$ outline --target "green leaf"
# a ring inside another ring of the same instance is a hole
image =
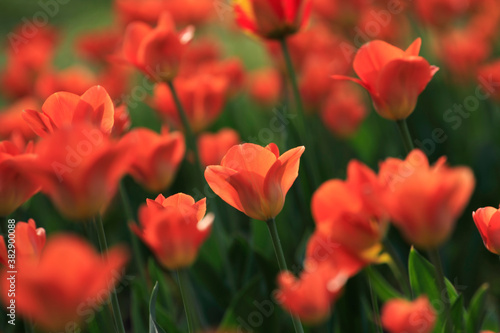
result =
[[[402,294],[391,286],[383,276],[377,271],[371,267],[367,267],[366,271],[368,275],[373,289],[377,295],[379,299],[383,302],[385,302],[393,298],[405,298]]]
[[[158,282],[156,282],[152,292],[149,307],[149,333],[167,333],[157,324],[156,319],[156,300],[158,289]]]
[[[489,287],[488,284],[483,284],[476,292],[472,298],[469,307],[466,319],[466,331],[469,333],[473,333],[477,332],[481,329],[481,325],[485,316],[485,303],[486,293]]]
[[[459,295],[453,303],[452,301],[451,312],[451,319],[454,327],[453,332],[460,333],[464,332],[464,312],[465,314],[463,296]]]

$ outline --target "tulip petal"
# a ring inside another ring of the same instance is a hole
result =
[[[111,132],[114,122],[114,104],[106,90],[101,86],[97,85],[90,88],[81,96],[73,116],[73,121],[76,122],[84,120],[88,120],[93,124],[100,127],[103,131],[108,133]]]
[[[71,124],[73,118],[74,112],[77,106],[80,101],[80,96],[67,92],[57,92],[48,97],[42,106],[42,110],[44,114],[48,116],[58,129],[63,126]]]
[[[204,175],[207,182],[212,190],[227,203],[242,212],[245,212],[239,196],[238,191],[235,187],[230,181],[231,177],[237,174],[237,171],[221,166],[208,166],[205,171]]]
[[[139,67],[137,56],[141,43],[145,36],[153,30],[150,26],[145,23],[141,22],[133,22],[127,26],[124,39],[124,43],[123,47],[124,57],[131,63]]]
[[[421,38],[417,38],[405,51],[405,54],[409,56],[418,56],[419,54],[422,42]]]
[[[41,137],[45,137],[54,131],[55,125],[48,116],[40,112],[33,110],[24,110],[22,116],[23,118],[28,124],[35,134]]]

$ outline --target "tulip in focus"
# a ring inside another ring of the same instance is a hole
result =
[[[15,259],[25,260],[28,259],[37,259],[40,257],[46,241],[46,233],[44,228],[37,228],[34,220],[29,218],[28,222],[18,222],[15,227],[15,237],[14,241]],[[7,238],[7,243],[3,237],[0,237],[0,263],[7,267],[9,258],[6,243],[10,246],[9,238]]]
[[[442,157],[431,167],[427,158],[421,150],[415,149],[404,160],[389,158],[380,165],[379,178],[390,188],[386,193],[385,204],[395,226],[400,230],[407,241],[416,246],[428,250],[437,248],[448,239],[454,228],[457,218],[461,215],[473,192],[475,181],[471,168],[465,167],[457,167],[451,168],[446,165],[446,158]]]
[[[281,211],[284,205],[286,195],[298,175],[300,158],[305,149],[303,146],[294,148],[284,153],[280,157],[278,147],[273,143],[263,147],[249,143],[233,146],[226,154],[219,165],[208,166],[205,171],[205,178],[213,191],[230,205],[244,213],[251,218],[263,221],[267,221],[277,216]]]
[[[193,37],[193,27],[189,27],[180,32],[176,32],[173,20],[168,12],[163,12],[158,19],[158,25],[154,28],[143,22],[134,22],[129,24],[125,33],[123,48],[123,55],[127,61],[141,71],[152,80],[158,82],[172,80],[176,75],[179,69],[179,65],[188,43]]]
[[[230,148],[240,143],[241,141],[238,132],[229,128],[225,128],[214,134],[210,133],[204,133],[199,136],[198,141],[198,150],[200,155],[200,159],[203,166],[214,165],[219,164],[226,153]]]
[[[130,168],[130,173],[136,181],[152,192],[157,192],[166,189],[172,182],[185,154],[185,145],[183,135],[179,132],[168,133],[166,130],[162,134],[158,134],[151,130],[146,128],[135,128],[122,139],[129,147],[132,157]]]
[[[480,234],[486,248],[491,252],[495,254],[500,255],[500,213],[499,209],[491,207],[483,207],[472,213],[473,219]]]
[[[85,241],[73,235],[59,235],[49,239],[38,261],[24,261],[16,276],[16,293],[15,297],[16,311],[25,318],[29,318],[46,331],[59,331],[66,330],[68,323],[80,324],[87,317],[81,315],[83,311],[93,311],[101,306],[106,300],[110,292],[117,283],[128,258],[127,251],[123,248],[119,247],[109,250],[106,260]],[[6,304],[11,301],[8,292],[10,283],[7,279],[7,273],[3,273],[1,280],[2,298]]]
[[[234,6],[236,18],[236,23],[246,32],[268,39],[282,39],[289,35],[295,34],[301,27],[305,25],[309,18],[311,10],[311,0],[298,0],[294,1],[284,0],[236,0]]]
[[[400,333],[404,332],[409,333],[429,333],[433,331],[437,316],[436,312],[426,296],[422,296],[413,301],[409,301],[402,299],[392,299],[387,302],[382,309],[381,318],[384,329],[391,333]]]
[[[336,74],[332,78],[340,80],[349,80],[359,84],[370,93],[375,110],[383,117],[390,120],[402,120],[407,118],[414,110],[419,96],[437,71],[437,67],[429,65],[425,58],[418,56],[422,40],[418,38],[404,51],[383,41],[377,40],[365,44],[358,50],[353,63],[353,67],[359,79]]]
[[[190,196],[182,193],[179,193],[166,198],[161,194],[154,200],[147,199],[147,204],[142,206],[139,210],[139,217],[140,227],[132,223],[131,228],[152,251],[162,266],[172,270],[181,269],[190,266],[196,259],[200,247],[209,235],[214,218],[213,214],[210,213],[205,216],[206,208],[206,200],[205,198],[197,202]]]

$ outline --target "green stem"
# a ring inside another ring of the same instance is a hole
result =
[[[402,119],[404,120],[396,120],[396,123],[398,127],[398,129],[401,135],[405,148],[408,153],[415,148],[414,147],[414,146],[410,132],[408,128],[406,119]]]
[[[187,145],[193,151],[194,155],[195,163],[196,167],[203,171],[203,167],[200,161],[198,149],[196,140],[193,132],[189,123],[188,118],[180,100],[177,93],[172,80],[166,82],[170,90],[177,108],[179,116],[180,116],[185,133]],[[201,174],[203,180],[203,172]]]
[[[186,318],[188,326],[188,332],[194,332],[194,326],[193,322],[194,316],[193,310],[190,305],[188,301],[187,294],[187,289],[188,277],[186,271],[182,270],[177,270],[177,275],[179,287],[183,303],[186,316]]]
[[[384,248],[391,258],[393,262],[389,264],[389,266],[400,286],[401,291],[406,295],[411,298],[412,296],[411,288],[406,268],[404,264],[396,250],[387,237],[383,242]]]
[[[121,314],[117,294],[114,286],[111,295],[111,300],[113,315],[115,322],[117,328],[120,333],[125,333],[126,331],[124,327],[123,320]],[[95,219],[97,226],[97,231],[100,248],[102,255],[104,255],[107,261],[108,249],[106,238],[102,221],[102,217],[99,215],[99,219]]]
[[[24,320],[24,324],[25,330],[26,333],[34,333],[34,330],[33,325],[31,320],[27,318],[27,319]]]
[[[287,266],[283,250],[281,244],[276,225],[275,219],[271,217],[266,223],[268,227],[272,240],[273,245],[277,259],[280,271],[287,271]],[[295,332],[300,333],[304,333],[303,328],[300,319],[294,316],[291,316]]]
[[[365,274],[368,282],[368,284],[372,306],[375,318],[374,317],[374,322],[378,333],[383,333],[381,326],[381,320],[377,297],[376,296],[373,290],[371,280],[369,274]]]
[[[139,243],[137,237],[127,225],[132,245],[132,248],[134,260],[139,270],[140,278],[145,282],[147,281],[146,276],[145,269],[145,265],[141,255],[140,256]],[[131,207],[129,199],[127,195],[125,187],[123,183],[120,183],[119,187],[120,195],[124,209],[127,220],[126,222],[135,223],[135,219]]]
[[[445,317],[445,332],[452,333],[451,324],[451,310],[449,294],[445,282],[445,278],[439,253],[437,249],[427,251],[428,255],[435,269],[435,273],[441,299],[440,300],[444,303]]]

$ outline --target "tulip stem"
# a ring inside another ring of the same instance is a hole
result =
[[[116,327],[120,333],[127,333],[124,327],[123,320],[121,314],[117,294],[114,285],[110,297],[111,297],[111,301],[113,316],[115,321]],[[94,219],[95,223],[96,221],[98,238],[101,252],[101,255],[105,257],[106,261],[108,258],[108,248],[104,229],[101,215],[96,219]]]
[[[448,291],[446,286],[444,273],[443,270],[440,255],[437,249],[427,251],[428,255],[435,269],[435,273],[438,286],[439,292],[441,299],[444,304],[445,316],[446,316],[445,321],[445,332],[452,333],[451,326],[451,315],[450,300]]]
[[[412,297],[411,288],[409,281],[409,277],[405,266],[399,255],[394,247],[387,237],[383,242],[384,248],[392,259],[392,263],[389,263],[389,267],[396,278],[400,286],[401,290],[406,295],[411,298]]]
[[[266,223],[268,227],[272,240],[273,245],[277,259],[280,271],[288,271],[287,266],[283,250],[281,244],[276,225],[275,218],[272,218],[268,220],[267,219]],[[292,315],[291,315],[294,328],[296,333],[304,333],[303,328],[300,319]]]
[[[378,300],[373,290],[371,278],[369,274],[366,274],[366,276],[370,293],[370,297],[372,305],[374,318],[373,319],[376,329],[378,333],[383,333],[381,325],[381,319],[379,307],[378,302]]]
[[[201,171],[203,170],[202,164],[201,164],[198,151],[196,139],[194,134],[189,123],[189,121],[184,108],[179,98],[172,80],[166,82],[170,90],[180,117],[182,122],[185,133],[187,145],[194,153],[195,164],[197,168]],[[203,173],[201,173],[202,179],[203,181]]]
[[[396,123],[398,127],[398,129],[401,135],[405,148],[408,153],[412,150],[414,149],[414,145],[412,139],[407,123],[406,119],[401,119],[403,120],[396,120]]]
[[[193,322],[194,316],[193,311],[191,307],[188,303],[187,287],[188,279],[187,272],[184,270],[176,270],[179,287],[179,288],[184,307],[188,328],[188,332],[194,332],[194,326]]]

